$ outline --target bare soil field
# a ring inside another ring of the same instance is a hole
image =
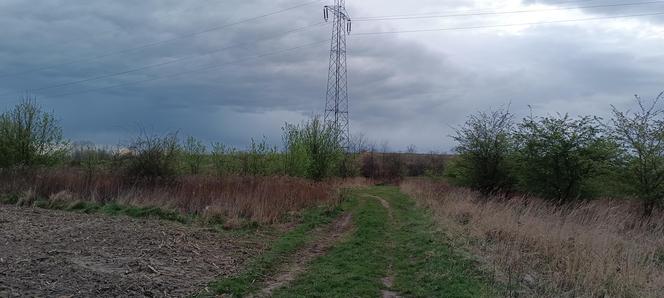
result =
[[[235,233],[220,233],[204,228],[157,220],[114,217],[97,214],[91,215],[58,211],[0,206],[0,297],[24,297],[28,296],[53,297],[104,297],[119,296],[178,297],[191,295],[204,289],[207,283],[220,276],[227,276],[236,273],[248,259],[257,255],[264,250],[271,237],[254,233],[247,236],[239,236]]]

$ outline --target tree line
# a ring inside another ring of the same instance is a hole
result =
[[[540,196],[561,203],[603,196],[638,198],[642,203],[644,214],[650,214],[654,209],[663,205],[664,193],[664,108],[660,105],[664,96],[664,92],[649,101],[636,96],[637,109],[629,111],[622,111],[613,106],[610,119],[587,116],[572,117],[566,114],[559,114],[541,117],[530,115],[517,122],[513,114],[506,108],[477,113],[469,117],[465,124],[457,128],[453,138],[457,143],[456,152],[459,156],[448,169],[447,175],[456,183],[474,188],[485,195],[492,195],[519,192]]]
[[[191,136],[182,136],[178,133],[155,134],[142,129],[124,145],[114,148],[100,147],[88,142],[70,142],[63,137],[63,131],[54,113],[42,109],[35,98],[27,97],[16,106],[0,114],[0,170],[32,169],[59,166],[68,166],[83,170],[88,177],[100,172],[112,172],[137,181],[168,180],[181,175],[236,175],[269,176],[281,175],[306,178],[317,181],[333,177],[353,177],[362,176],[382,181],[397,182],[404,176],[443,175],[444,157],[435,154],[416,156],[414,150],[404,155],[388,152],[386,144],[382,150],[377,150],[375,145],[370,145],[363,136],[356,136],[348,143],[342,142],[340,133],[330,124],[315,116],[298,124],[285,124],[282,128],[282,147],[270,145],[265,139],[252,139],[247,149],[241,150],[220,142],[208,144]]]

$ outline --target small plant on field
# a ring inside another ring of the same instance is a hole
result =
[[[30,167],[44,165],[51,165],[61,160],[65,155],[67,148],[67,144],[62,135],[62,130],[52,113],[44,112],[33,97],[25,97],[22,102],[10,110],[0,114],[0,168],[5,168],[21,166]]]
[[[481,112],[470,117],[462,127],[456,129],[456,135],[452,137],[458,144],[455,149],[458,154],[458,158],[449,174],[457,183],[469,186],[485,195],[508,190],[512,187],[512,180],[508,164],[509,158],[513,151],[514,142],[513,137],[513,115],[506,109],[499,109],[491,112]]]
[[[566,115],[556,117],[537,117],[531,116],[523,120],[516,135],[518,146],[515,166],[521,189],[525,191],[554,199],[560,202],[566,202],[572,199],[582,196],[589,180],[600,175],[607,167],[615,152],[615,146],[602,135],[601,125],[597,119],[589,117],[581,117],[575,120]]]
[[[191,136],[185,140],[183,147],[183,156],[185,164],[190,174],[199,174],[204,161],[207,150],[204,144],[199,140]]]
[[[640,97],[635,96],[640,110],[633,112],[623,112],[614,107],[611,131],[613,136],[620,145],[623,151],[623,169],[626,174],[626,178],[631,191],[635,195],[643,202],[644,213],[647,215],[651,214],[654,208],[662,203],[661,201],[664,196],[664,108],[658,105],[664,97],[664,91],[653,100],[651,105],[646,105]]]
[[[167,134],[165,136],[151,135],[144,132],[135,138],[129,147],[131,154],[129,157],[127,169],[127,176],[135,178],[144,178],[150,180],[156,178],[167,178],[175,176],[177,173],[178,154],[180,150],[178,138],[176,133]]]

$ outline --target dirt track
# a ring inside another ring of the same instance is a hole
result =
[[[187,296],[203,289],[208,282],[219,276],[236,273],[247,259],[258,254],[263,248],[267,238],[254,235],[250,238],[233,237],[207,230],[158,220],[141,220],[100,215],[89,215],[66,212],[0,206],[0,297],[46,296],[51,297],[92,297],[137,296],[176,297]]]
[[[286,262],[277,269],[275,275],[267,277],[263,282],[264,286],[259,294],[251,297],[270,297],[274,291],[294,281],[297,276],[306,270],[306,266],[315,259],[323,255],[346,236],[353,229],[352,217],[352,213],[346,213],[338,218],[333,222],[312,232],[312,236],[314,240],[300,249]]]

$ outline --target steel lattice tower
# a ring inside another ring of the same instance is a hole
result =
[[[332,35],[327,88],[326,95],[325,115],[324,120],[327,125],[334,125],[340,134],[340,142],[343,146],[348,147],[350,139],[349,110],[347,84],[346,42],[346,37],[351,31],[351,19],[345,8],[345,0],[335,0],[335,6],[324,6],[324,18],[327,22],[332,17],[333,30]]]

